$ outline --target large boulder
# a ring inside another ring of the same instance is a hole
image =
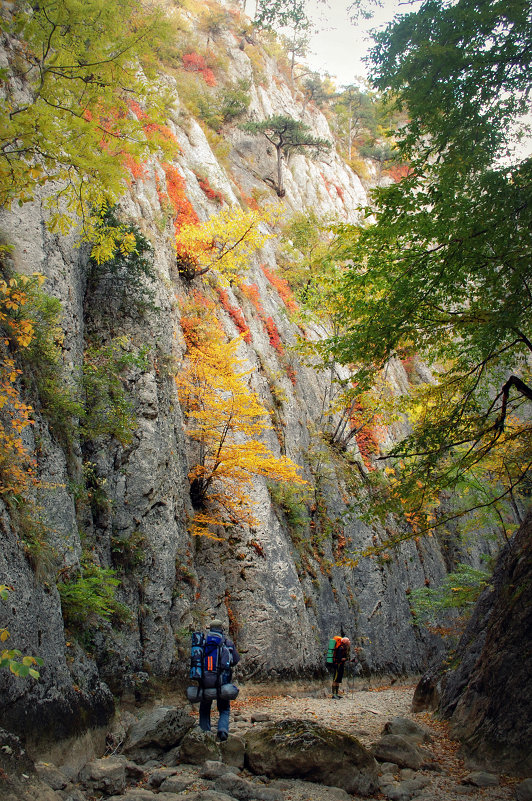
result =
[[[354,736],[330,729],[308,720],[284,720],[262,729],[252,731],[246,735],[246,764],[253,773],[275,777],[292,777],[340,788],[351,794],[370,795],[378,789],[377,765],[372,755]]]
[[[179,744],[187,733],[194,725],[194,721],[186,709],[182,709],[171,707],[158,707],[147,714],[128,729],[126,740],[122,750],[124,754],[138,762],[143,763],[159,757]]]
[[[441,681],[440,711],[451,721],[451,733],[462,742],[464,754],[470,766],[525,776],[532,776],[532,647],[532,512],[499,556],[490,586],[481,595],[455,654],[458,667],[445,673]]]

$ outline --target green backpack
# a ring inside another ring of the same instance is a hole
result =
[[[327,649],[326,663],[331,666],[334,662],[334,653],[336,649],[339,645],[341,641],[342,637],[337,635],[329,639],[328,650]]]

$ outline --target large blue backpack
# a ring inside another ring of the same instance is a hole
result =
[[[210,630],[206,635],[202,632],[193,632],[191,636],[191,663],[189,675],[191,679],[197,680],[201,688],[217,688],[231,680],[232,650],[227,646],[225,636],[220,632]]]

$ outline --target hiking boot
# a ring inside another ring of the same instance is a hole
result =
[[[218,731],[217,734],[217,740],[221,742],[227,741],[228,737],[228,733],[224,731]]]

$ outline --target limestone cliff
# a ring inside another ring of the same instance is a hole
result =
[[[119,209],[120,219],[134,223],[153,245],[156,280],[150,306],[136,310],[115,275],[91,271],[88,251],[72,236],[49,233],[44,196],[2,215],[0,222],[3,239],[12,245],[11,267],[21,273],[43,273],[47,292],[60,300],[64,367],[74,383],[90,343],[110,344],[117,337],[126,337],[131,353],[144,353],[144,359],[131,359],[120,380],[134,409],[135,431],[130,443],[105,434],[65,448],[37,407],[34,426],[24,432],[28,446],[36,452],[41,485],[34,502],[53,555],[28,559],[17,524],[0,500],[0,582],[13,586],[8,605],[2,605],[2,625],[9,629],[13,645],[44,660],[40,681],[16,680],[4,671],[0,674],[2,725],[31,736],[46,731],[59,738],[107,720],[113,705],[112,694],[141,693],[146,682],[183,681],[186,675],[188,631],[215,615],[227,622],[242,654],[240,677],[260,679],[320,674],[328,637],[340,630],[364,648],[364,670],[397,673],[421,671],[442,644],[412,627],[407,590],[441,578],[447,568],[446,556],[436,540],[404,544],[391,558],[343,565],[341,553],[370,544],[383,533],[362,522],[356,508],[366,499],[363,463],[354,440],[349,455],[336,453],[321,436],[329,423],[326,416],[329,376],[302,363],[294,346],[299,332],[269,274],[276,269],[276,248],[271,241],[251,261],[244,283],[257,286],[260,307],[236,287],[228,287],[223,302],[207,280],[185,281],[177,270],[168,200],[173,169],[185,181],[187,197],[201,221],[225,206],[267,201],[282,204],[286,214],[305,208],[346,221],[356,221],[358,205],[368,202],[363,184],[334,149],[315,160],[295,154],[285,166],[285,197],[280,201],[270,187],[276,160],[264,142],[227,123],[215,137],[186,108],[174,70],[160,76],[175,98],[167,128],[180,150],[171,164],[156,160],[132,170],[131,183]],[[220,542],[190,537],[186,523],[192,512],[188,477],[192,457],[175,383],[186,351],[180,325],[181,302],[198,288],[213,301],[228,338],[238,335],[234,309],[238,309],[250,331],[249,342],[241,341],[239,353],[250,371],[250,385],[271,412],[273,429],[264,436],[273,453],[288,455],[301,467],[312,491],[306,518],[295,528],[286,504],[273,498],[264,480],[254,481],[257,528],[232,527]],[[307,123],[315,136],[335,140],[326,119],[279,70],[277,63],[258,42],[239,39],[229,30],[218,35],[228,81],[244,80],[251,96],[247,116],[256,120],[280,113]],[[64,625],[57,583],[88,554],[103,568],[114,568],[119,578],[118,598],[128,611],[121,620],[94,621],[81,645]],[[406,386],[407,376],[399,361],[389,369],[396,386]],[[263,321],[272,319],[279,339],[273,338]]]

